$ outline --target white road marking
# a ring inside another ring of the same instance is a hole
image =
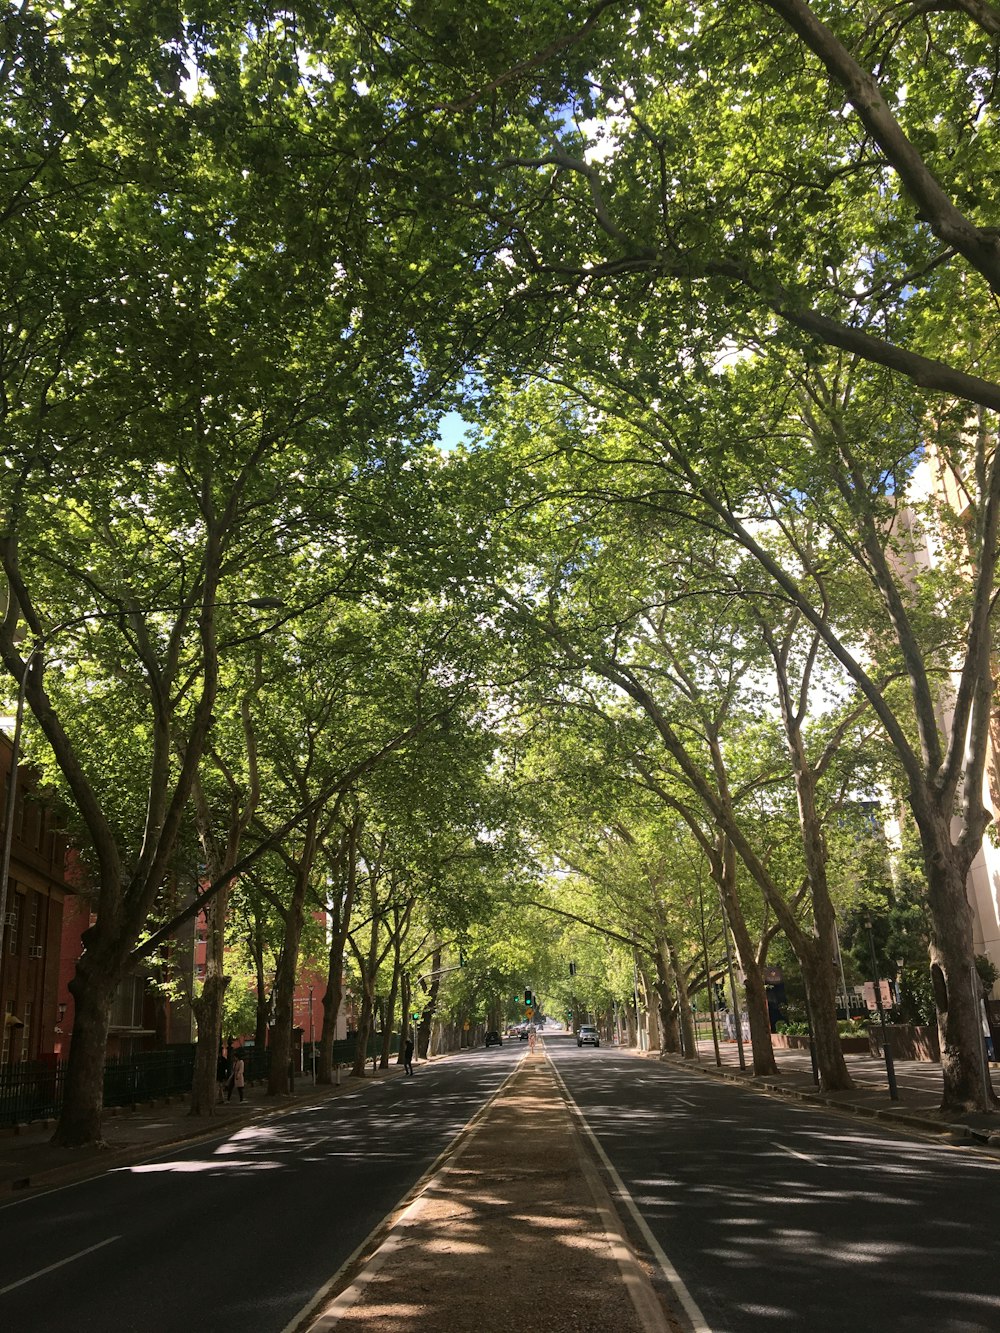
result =
[[[349,1308],[358,1298],[362,1286],[372,1278],[399,1243],[401,1232],[396,1230],[411,1212],[415,1212],[426,1194],[451,1165],[458,1161],[473,1140],[481,1122],[518,1072],[522,1061],[528,1057],[526,1051],[496,1089],[465,1124],[458,1127],[453,1138],[389,1214],[381,1221],[343,1262],[336,1272],[286,1326],[280,1333],[298,1333],[302,1329],[321,1331],[325,1326],[332,1327],[327,1318],[336,1321],[334,1311]],[[366,1250],[371,1250],[379,1236],[383,1237],[352,1284],[329,1305],[330,1293],[336,1290],[342,1276]],[[325,1303],[328,1307],[320,1313]]]
[[[789,1155],[817,1166],[825,1166],[825,1164],[816,1158],[798,1151],[780,1143],[775,1142],[773,1146]]]
[[[574,1114],[578,1117],[581,1129],[585,1134],[607,1173],[619,1198],[627,1209],[685,1312],[691,1324],[691,1333],[712,1333],[711,1329],[686,1286],[650,1229],[632,1197],[566,1086],[558,1070],[553,1065],[553,1072]]]
[[[34,1280],[100,1249],[118,1240],[121,1236],[114,1236],[33,1273],[0,1289],[0,1296],[5,1294]]]

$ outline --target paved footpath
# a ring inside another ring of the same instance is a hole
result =
[[[814,1082],[808,1051],[774,1050],[778,1074],[753,1078],[748,1042],[743,1056],[748,1067],[741,1070],[736,1042],[720,1042],[718,1066],[711,1040],[701,1040],[696,1061],[666,1057],[710,1075],[735,1080],[764,1092],[775,1092],[789,1098],[837,1109],[855,1116],[886,1121],[921,1131],[994,1146],[1000,1145],[1000,1113],[941,1114],[940,1107],[942,1095],[942,1077],[939,1063],[920,1061],[897,1061],[894,1067],[898,1098],[890,1099],[884,1060],[863,1054],[846,1054],[845,1060],[855,1088],[842,1092],[822,1092]],[[991,1065],[991,1078],[994,1090],[1000,1091],[1000,1064]],[[658,1053],[646,1052],[648,1058],[661,1058]]]

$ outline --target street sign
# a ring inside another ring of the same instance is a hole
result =
[[[525,1009],[526,1018],[531,1018],[534,1013],[534,1009],[530,1006]]]
[[[881,1000],[883,1009],[891,1009],[893,1005],[893,997],[890,982],[885,979],[880,979],[879,986]],[[863,987],[866,1005],[869,1010],[873,1012],[878,1008],[874,984],[870,982],[865,982]]]

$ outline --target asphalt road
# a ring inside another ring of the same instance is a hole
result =
[[[700,1308],[711,1333],[759,1333],[807,1329],[812,1333],[996,1333],[1000,1328],[1000,1244],[996,1229],[1000,1183],[1000,1161],[970,1150],[915,1138],[777,1099],[613,1049],[579,1048],[567,1039],[547,1038],[546,1047],[573,1097],[665,1253]]]
[[[216,1327],[280,1333],[404,1195],[513,1068],[525,1047],[507,1042],[502,1048],[464,1054],[439,1064],[418,1065],[415,1075],[372,1084],[320,1106],[247,1126],[236,1133],[0,1209],[0,1328],[6,1333],[172,1333]]]

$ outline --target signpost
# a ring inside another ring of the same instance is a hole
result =
[[[422,1011],[412,1011],[411,1016],[413,1027],[413,1038],[414,1060],[416,1060],[418,1041],[417,1025],[420,1021],[422,1017]]]

